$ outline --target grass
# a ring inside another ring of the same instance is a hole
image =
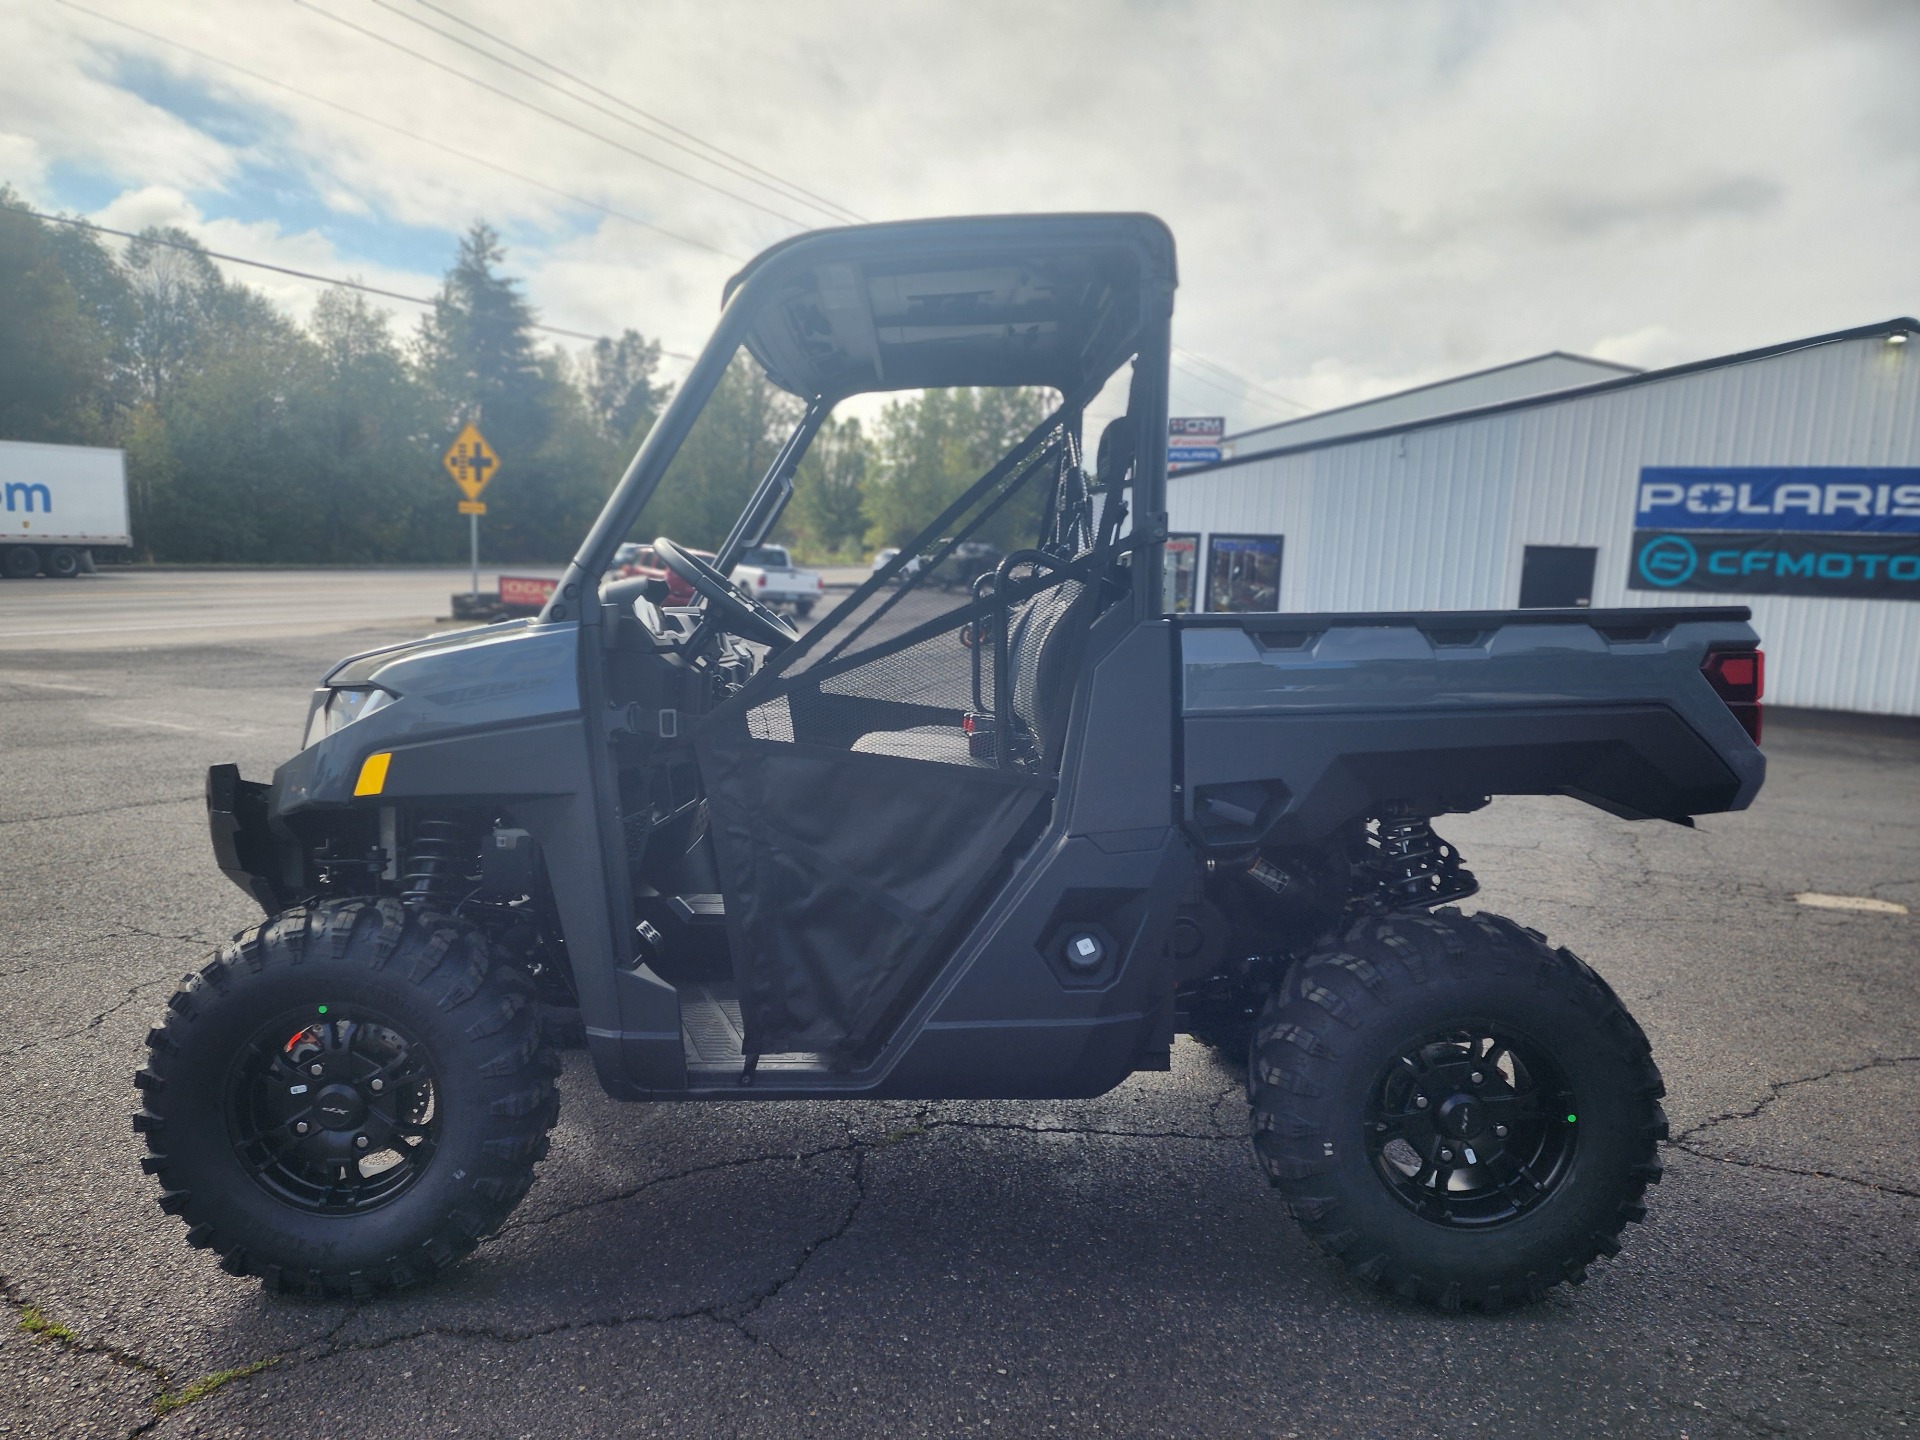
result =
[[[54,1320],[36,1307],[24,1306],[21,1310],[18,1327],[22,1331],[39,1338],[70,1346],[79,1344],[79,1337],[69,1328]]]
[[[277,1358],[270,1358],[242,1366],[215,1372],[196,1380],[176,1391],[165,1391],[154,1399],[152,1407],[156,1415],[163,1416],[203,1399],[233,1381],[257,1374],[277,1363]]]
[[[88,1344],[75,1332],[33,1305],[21,1305],[19,1312],[18,1329],[34,1338],[58,1344],[74,1350],[92,1350],[153,1374],[165,1382],[164,1372],[151,1363],[106,1347]],[[206,1375],[176,1390],[165,1389],[151,1401],[156,1416],[164,1416],[205,1398],[233,1381],[252,1376],[278,1363],[278,1356]]]

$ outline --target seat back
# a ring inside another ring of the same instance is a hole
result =
[[[1068,577],[1048,586],[1009,607],[1006,618],[1007,638],[1006,667],[998,683],[1005,686],[1010,713],[1019,728],[1029,734],[1040,765],[1048,774],[1056,770],[1065,740],[1074,680],[1096,590],[1078,577]],[[1007,581],[1017,583],[1046,575],[1045,565],[1010,566]]]

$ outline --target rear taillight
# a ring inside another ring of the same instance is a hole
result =
[[[767,584],[767,577],[763,574],[756,577],[755,583],[757,588],[765,588]]]
[[[1710,684],[1757,745],[1762,734],[1762,701],[1764,690],[1764,655],[1759,649],[1744,649],[1711,650],[1702,663],[1702,670]]]

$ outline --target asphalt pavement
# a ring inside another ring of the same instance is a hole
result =
[[[200,800],[205,765],[229,759],[261,778],[295,746],[310,687],[331,658],[425,628],[451,573],[177,573],[0,586],[0,1290],[0,1436],[41,1436],[1009,1435],[1580,1436],[1905,1435],[1920,1423],[1920,724],[1775,716],[1767,741],[1773,776],[1755,809],[1682,827],[1621,822],[1567,800],[1509,800],[1440,826],[1484,881],[1475,906],[1511,914],[1581,953],[1608,977],[1648,1030],[1671,1090],[1667,1177],[1622,1255],[1542,1303],[1498,1316],[1444,1316],[1367,1293],[1310,1248],[1249,1160],[1239,1076],[1184,1039],[1169,1074],[1142,1075],[1093,1102],[615,1105],[571,1055],[552,1154],[509,1227],[442,1283],[391,1301],[317,1304],[272,1297],[189,1248],[139,1168],[130,1078],[173,983],[255,912],[211,864]],[[1915,914],[1816,909],[1795,902],[1805,891],[1897,902]],[[155,598],[159,578],[202,597],[170,610]]]

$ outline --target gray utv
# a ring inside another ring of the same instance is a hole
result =
[[[498,1228],[532,1183],[558,1108],[556,1042],[583,1043],[603,1089],[628,1100],[1049,1099],[1098,1096],[1138,1071],[1164,1070],[1183,1031],[1246,1068],[1253,1150],[1292,1214],[1324,1251],[1372,1284],[1449,1307],[1493,1307],[1537,1296],[1611,1253],[1660,1172],[1663,1086],[1642,1031],[1592,969],[1513,920],[1452,908],[1476,882],[1429,822],[1505,794],[1569,794],[1631,821],[1745,808],[1760,787],[1759,656],[1745,610],[1709,608],[1393,614],[1166,614],[1162,574],[1174,242],[1155,218],[1120,214],[953,219],[820,231],[772,247],[729,283],[717,332],[622,478],[541,616],[374,650],[338,664],[315,694],[304,748],[263,784],[214,766],[207,802],[217,862],[267,914],[185,981],[149,1038],[137,1117],[162,1205],[231,1272],[308,1295],[369,1295],[429,1278]],[[737,555],[775,532],[802,456],[835,404],[871,392],[950,386],[1045,387],[1058,407],[805,634],[726,579]],[[805,412],[712,562],[636,527],[730,363],[755,364]],[[675,608],[658,578],[602,580],[629,539],[648,539],[697,600]],[[1105,389],[1114,420],[1083,450],[1085,407]]]

